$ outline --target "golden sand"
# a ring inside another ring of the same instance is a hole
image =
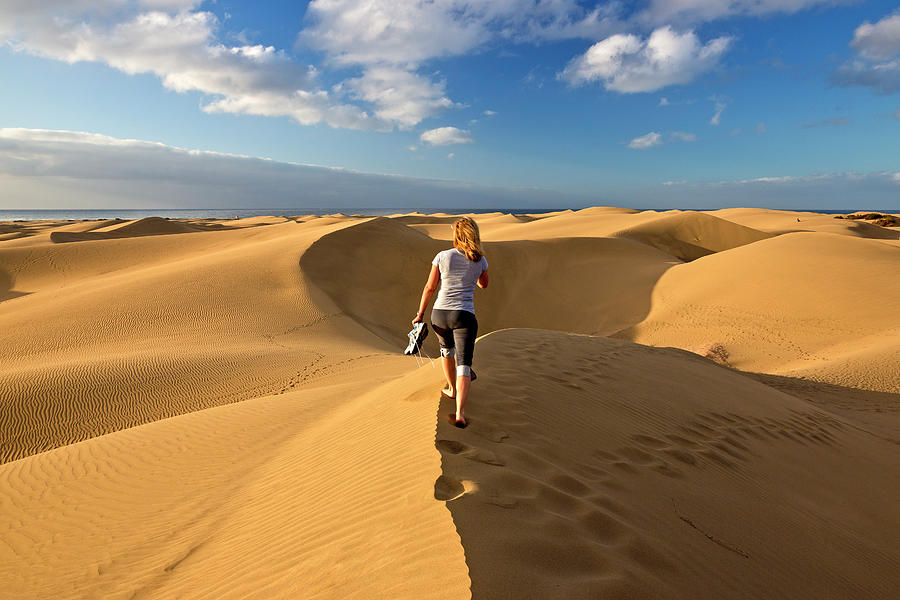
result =
[[[440,369],[400,354],[432,256],[449,245],[451,215],[261,217],[250,219],[0,223],[0,595],[18,598],[762,598],[889,598],[900,584],[900,230],[820,214],[752,209],[658,212],[599,207],[537,215],[477,214],[490,266],[491,286],[475,295],[480,327],[467,429],[446,424]],[[438,354],[433,334],[424,350]]]

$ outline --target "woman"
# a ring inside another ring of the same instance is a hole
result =
[[[418,312],[412,323],[422,322],[427,306],[440,283],[440,290],[432,312],[432,327],[439,337],[443,369],[448,385],[441,393],[457,402],[454,424],[463,429],[467,424],[464,414],[464,410],[473,373],[471,368],[478,325],[474,310],[474,289],[476,285],[483,289],[489,285],[488,264],[483,254],[478,226],[472,218],[462,217],[453,224],[453,248],[438,253],[432,262],[432,268],[427,282],[423,290]]]

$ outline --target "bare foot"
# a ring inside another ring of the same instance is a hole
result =
[[[449,423],[459,428],[465,428],[468,424],[464,416],[453,413],[448,413],[447,416]]]
[[[455,399],[455,389],[450,388],[449,385],[442,390],[442,395],[450,399]]]

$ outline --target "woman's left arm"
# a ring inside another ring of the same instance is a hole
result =
[[[423,320],[424,313],[434,293],[438,289],[440,278],[440,271],[436,265],[432,265],[431,271],[427,282],[423,290],[421,298],[418,312],[412,322],[414,324]]]

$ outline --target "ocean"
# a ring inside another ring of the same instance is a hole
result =
[[[499,212],[519,214],[536,214],[566,210],[568,207],[538,208],[478,208],[458,207],[436,208],[404,208],[282,208],[236,209],[88,209],[0,210],[0,221],[43,220],[92,220],[115,219],[133,220],[152,216],[175,219],[220,219],[243,218],[272,215],[277,216],[320,215],[338,213],[369,216],[381,216],[402,213],[418,212],[433,213],[488,213]],[[846,209],[778,209],[782,210],[799,210],[829,214],[844,214],[862,211],[900,214],[900,209],[870,209],[848,208]],[[664,211],[672,208],[639,209]],[[685,210],[714,210],[712,209],[681,209]],[[584,207],[571,207],[576,210]]]

